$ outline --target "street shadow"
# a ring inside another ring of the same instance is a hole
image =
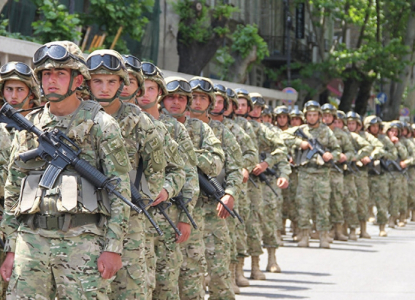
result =
[[[268,293],[246,292],[241,292],[240,296],[249,296],[254,298],[252,299],[257,299],[257,297],[275,298],[282,299],[305,299],[309,297],[298,296],[281,294],[273,293]]]
[[[276,279],[267,279],[267,281],[279,283],[287,283],[300,284],[304,284],[321,285],[333,285],[336,283],[324,282],[309,281],[299,280],[294,280]],[[285,274],[286,272],[283,271],[281,274]]]
[[[292,271],[284,271],[281,273],[291,275],[300,275],[317,276],[317,277],[324,276],[333,276],[329,273],[324,273],[310,272]]]
[[[252,285],[251,283],[250,287],[253,288],[262,288],[275,289],[287,291],[301,291],[310,290],[310,288],[306,287],[287,286],[275,285]]]

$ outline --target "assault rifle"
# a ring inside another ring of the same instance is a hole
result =
[[[309,160],[317,153],[321,155],[322,156],[327,152],[323,146],[319,143],[317,139],[311,138],[310,138],[305,134],[301,128],[299,128],[295,131],[295,135],[307,140],[310,145],[311,145],[312,149],[307,153],[306,158]],[[329,163],[340,173],[344,172],[337,166],[333,160],[333,159],[330,160],[326,162]]]
[[[278,194],[273,188],[271,184],[267,178],[266,175],[272,176],[276,178],[278,178],[276,170],[273,169],[268,167],[266,170],[259,175],[258,176],[254,175],[254,176],[258,177],[260,181],[265,183],[277,197],[279,196]],[[266,155],[263,151],[260,155],[261,161],[262,162],[264,162]]]
[[[43,131],[38,128],[23,116],[9,104],[5,102],[0,111],[0,122],[6,123],[6,127],[10,128],[14,128],[19,131],[25,130],[36,135],[39,144],[38,148],[28,151],[19,155],[24,162],[39,157],[49,163],[38,185],[47,189],[52,189],[60,173],[69,165],[80,175],[91,183],[95,187],[99,189],[104,189],[110,194],[112,194],[124,202],[132,209],[138,213],[146,211],[137,207],[142,201],[141,195],[134,185],[131,185],[131,195],[133,202],[124,197],[116,188],[121,179],[115,177],[109,178],[86,161],[86,160],[79,158],[82,149],[68,137],[64,133],[57,129]],[[159,235],[163,235],[163,233],[154,221],[152,223]]]
[[[180,191],[179,195],[173,198],[171,198],[171,201],[175,204],[182,210],[184,211],[188,218],[194,228],[195,229],[199,228],[198,227],[188,210],[186,206],[192,199],[190,198],[184,198],[182,193]]]
[[[166,211],[172,204],[171,202],[166,202],[164,201],[160,203],[157,205],[153,207],[157,209],[164,217],[177,234],[179,236],[183,235],[182,234],[178,228],[176,226],[172,220],[171,220]]]
[[[243,220],[235,210],[231,210],[221,199],[225,194],[225,192],[223,188],[220,184],[215,178],[208,176],[205,174],[199,169],[198,168],[198,173],[200,189],[209,196],[212,197],[226,209],[230,215],[234,218],[237,218],[243,225]]]
[[[349,171],[353,173],[355,175],[356,175],[361,172],[360,171],[357,167],[356,162],[352,161],[346,161],[342,163],[343,167],[345,164],[347,167],[347,171]]]
[[[391,174],[392,177],[395,178],[392,172],[393,171],[397,171],[405,175],[407,174],[407,169],[409,168],[402,168],[400,165],[400,160],[397,161],[383,158],[383,159],[380,160],[381,165],[383,168],[384,169]]]

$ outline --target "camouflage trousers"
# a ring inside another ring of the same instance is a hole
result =
[[[400,185],[390,186],[391,194],[393,189],[394,190],[400,190],[399,195],[397,199],[396,205],[390,208],[392,209],[390,210],[397,214],[392,216],[397,217],[400,213],[405,214],[406,214],[408,207],[408,183],[406,175],[403,174],[399,172],[394,172],[396,179],[395,183]],[[392,201],[391,204],[392,206]]]
[[[398,218],[399,216],[400,200],[402,199],[404,186],[403,188],[404,182],[406,180],[402,174],[400,172],[392,171],[389,175],[389,196],[390,194],[388,210],[391,217]]]
[[[6,298],[6,292],[8,284],[8,282],[4,281],[1,275],[0,277],[0,300],[5,300]],[[0,253],[0,265],[2,265],[5,259],[6,255],[6,253],[2,251]],[[3,232],[0,231],[0,237],[3,241],[5,240]]]
[[[368,173],[366,170],[360,169],[360,173],[359,171],[355,176],[355,183],[358,195],[357,200],[357,212],[359,221],[363,221],[366,222],[366,221],[369,216],[368,208],[369,200],[369,184]]]
[[[237,243],[237,239],[236,226],[239,222],[237,218],[229,217],[225,219],[228,228],[230,239],[230,247],[229,252],[230,250],[230,259],[232,263],[237,263],[238,261],[237,257],[238,255],[236,244]],[[234,201],[234,209],[239,215],[239,194],[238,196]]]
[[[271,176],[267,176],[269,182],[272,187],[278,194],[278,196],[275,195],[270,188],[266,184],[262,182],[263,200],[262,205],[261,222],[263,246],[265,248],[278,248],[277,237],[277,229],[282,227],[282,206],[283,200],[281,190],[277,186],[275,177]]]
[[[358,217],[357,208],[357,200],[358,196],[355,181],[355,175],[349,172],[346,172],[343,179],[343,184],[344,188],[343,193],[343,207],[344,219],[347,223],[349,228],[358,228],[360,225]]]
[[[108,299],[106,292],[109,287],[110,281],[102,278],[97,266],[97,261],[103,250],[103,238],[97,235],[85,233],[75,237],[59,238],[48,238],[34,234],[19,232],[17,237],[14,266],[7,293],[7,299],[55,299],[55,295],[59,299],[80,299],[84,300],[95,299]]]
[[[231,284],[231,276],[229,268],[230,264],[230,240],[229,231],[225,220],[218,217],[217,214],[217,202],[210,199],[205,198],[205,223],[204,232],[205,254],[209,274],[211,279],[209,283],[209,299],[236,299]]]
[[[339,223],[343,223],[344,221],[343,211],[344,189],[344,175],[336,171],[337,170],[332,170],[330,174],[330,188],[331,188],[329,209],[330,213],[330,223],[334,224]]]
[[[311,229],[310,220],[314,209],[316,216],[316,229],[319,231],[328,231],[331,227],[329,219],[330,215],[329,211],[330,193],[331,192],[330,185],[330,168],[320,168],[318,169],[304,166],[306,167],[300,167],[298,178],[298,184],[296,198],[296,203],[298,204],[299,228],[304,229]]]
[[[176,238],[176,234],[174,230],[163,216],[158,212],[153,214],[154,219],[158,224],[160,228],[164,233],[164,236],[159,236],[147,222],[148,229],[146,231],[146,261],[148,273],[148,278],[151,278],[151,281],[148,293],[148,299],[166,300],[179,299],[179,287],[178,280],[181,266],[183,261],[182,254],[180,250],[180,245],[175,242]],[[168,209],[167,214],[172,220],[174,224],[177,224],[178,216],[178,211],[177,207],[173,205]]]
[[[204,221],[204,215],[203,200],[199,197],[194,208],[192,216],[198,227],[198,229],[192,228],[191,234],[188,240],[180,245],[183,258],[183,262],[180,269],[179,281],[180,299],[183,300],[200,300],[204,299],[205,292],[204,289],[204,277],[207,270],[207,265],[205,257],[205,248],[203,239]]]
[[[408,171],[409,178],[408,183],[408,209],[411,210],[415,210],[415,167],[410,167]]]
[[[145,256],[145,241],[144,226],[145,222],[143,214],[138,214],[134,212],[130,216],[129,233],[124,238],[122,260],[123,266],[117,273],[115,278],[111,283],[111,290],[109,293],[109,298],[114,300],[119,299],[141,299],[145,300],[147,296],[147,282],[146,278],[147,272],[147,268]]]
[[[262,196],[262,189],[261,184],[258,178],[254,176],[251,176],[255,183],[257,184],[258,188],[257,188],[248,180],[248,198],[250,201],[250,212],[248,220],[246,222],[248,253],[251,256],[259,256],[263,253],[261,245],[262,238],[261,225]]]
[[[298,211],[296,202],[296,194],[298,183],[298,169],[294,168],[289,176],[289,185],[287,189],[282,190],[283,202],[282,209],[283,213],[282,219],[289,219],[292,221],[298,221]],[[281,227],[278,227],[278,230],[283,230],[283,224],[281,224]]]
[[[378,175],[369,175],[370,199],[374,199],[376,206],[377,210],[377,214],[376,218],[377,224],[382,225],[386,224],[388,219],[387,217],[387,213],[389,202],[389,183],[388,185],[389,178],[388,174],[384,174]]]
[[[247,257],[247,251],[248,247],[247,242],[247,231],[246,229],[250,214],[250,203],[247,194],[247,187],[248,187],[247,183],[244,183],[238,197],[238,211],[241,217],[244,221],[243,224],[237,221],[236,222],[236,226],[235,230],[236,234],[236,245],[237,255],[243,257]],[[229,229],[230,233],[233,230]]]

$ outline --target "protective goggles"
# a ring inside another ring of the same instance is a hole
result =
[[[314,101],[310,101],[306,103],[304,107],[306,108],[311,107],[316,107],[320,108],[320,104],[318,102]]]
[[[254,104],[257,105],[261,106],[265,105],[265,100],[263,98],[259,97],[252,97],[251,99]]]
[[[155,76],[158,72],[160,76],[163,77],[163,75],[161,71],[153,64],[149,62],[145,62],[143,63],[142,64],[142,70],[144,75],[147,76]]]
[[[184,92],[191,93],[192,89],[190,85],[187,81],[179,80],[175,80],[166,84],[167,90],[169,92],[173,92],[178,90],[179,88],[183,90]]]
[[[21,75],[23,76],[27,76],[28,77],[32,75],[32,71],[30,67],[23,63],[19,62],[15,63],[8,63],[2,66],[0,70],[0,75],[5,76],[12,73],[12,72],[16,72]]]
[[[141,71],[142,65],[140,60],[134,56],[130,55],[122,55],[124,63],[127,67],[131,67],[134,71],[139,72]]]
[[[38,49],[35,53],[33,57],[33,62],[35,65],[39,64],[45,60],[49,58],[56,61],[64,61],[68,59],[68,58],[72,58],[83,63],[85,63],[81,60],[80,60],[69,52],[68,52],[66,48],[60,45],[50,45],[48,46],[43,46]]]
[[[195,89],[199,87],[202,90],[206,92],[211,92],[213,89],[213,87],[211,83],[205,80],[201,79],[194,79],[189,82],[192,89]]]
[[[249,96],[249,92],[248,91],[244,89],[239,88],[234,91],[238,94],[242,94],[246,96]]]
[[[224,94],[226,94],[227,89],[226,88],[226,87],[220,84],[215,84],[214,86],[214,90],[218,92],[220,92]]]
[[[231,98],[235,98],[236,96],[236,94],[234,90],[229,88],[227,88],[226,91],[227,96]]]
[[[383,121],[378,117],[376,117],[371,120],[369,122],[370,125],[379,124]]]
[[[279,115],[280,114],[287,114],[288,116],[289,112],[287,108],[279,108],[275,110],[275,114]]]
[[[117,57],[110,54],[106,54],[102,55],[96,55],[89,57],[86,63],[88,69],[91,71],[97,70],[98,68],[103,67],[111,71],[117,71],[121,69],[123,67],[120,60]]]

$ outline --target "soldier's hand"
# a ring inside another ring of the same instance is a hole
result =
[[[257,164],[253,170],[252,173],[257,176],[258,176],[265,171],[268,167],[269,166],[267,162],[262,162],[258,164]]]
[[[14,256],[15,256],[14,252],[8,252],[6,256],[5,260],[2,265],[0,269],[1,275],[3,279],[7,282],[9,282],[12,273],[14,261]]]
[[[342,163],[346,161],[347,159],[346,155],[342,153],[340,155],[339,163]]]
[[[401,168],[404,168],[402,169],[407,168],[407,163],[406,165],[405,161],[401,161],[400,164]]]
[[[243,168],[242,170],[243,178],[243,183],[246,183],[248,181],[249,177],[249,173],[247,169]]]
[[[362,157],[361,162],[365,165],[366,165],[370,163],[371,161],[371,159],[367,156],[363,158]]]
[[[109,279],[115,275],[118,270],[122,268],[122,263],[121,256],[117,253],[106,251],[102,253],[98,259],[97,263],[98,267],[98,271],[101,273],[101,277],[105,279]]]
[[[280,178],[277,179],[277,185],[280,189],[284,189],[288,188],[289,184],[289,181],[285,178],[280,177]]]
[[[234,200],[233,196],[226,194],[221,199],[224,204],[231,210],[233,210],[234,204]],[[220,218],[224,219],[230,216],[229,212],[221,205],[223,204],[218,203],[217,207],[218,215]]]
[[[312,146],[306,141],[302,141],[300,145],[300,148],[303,150],[312,149]]]
[[[177,225],[177,227],[182,234],[181,236],[178,236],[176,232],[176,243],[182,243],[187,241],[190,236],[191,232],[191,225],[187,223],[181,222],[180,221]]]
[[[333,155],[329,152],[325,152],[322,157],[325,162],[327,162],[333,159]]]
[[[390,137],[390,139],[395,145],[398,141],[399,143],[399,138],[395,136],[391,136],[393,137]]]
[[[163,188],[159,194],[156,198],[154,202],[150,205],[152,206],[155,206],[162,202],[167,200],[169,196],[167,191]]]

